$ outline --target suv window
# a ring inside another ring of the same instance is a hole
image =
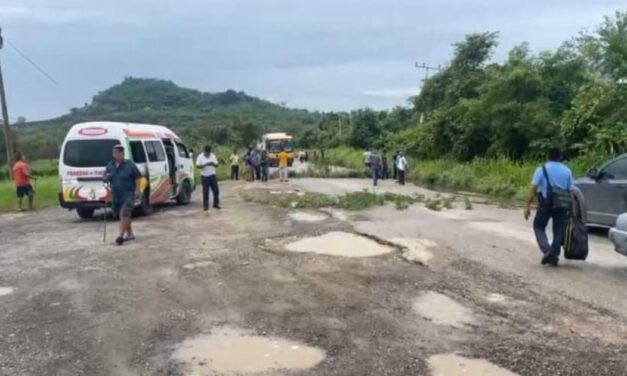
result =
[[[178,151],[179,157],[189,159],[190,157],[188,151],[186,147],[183,143],[179,142],[176,142],[176,146]]]
[[[145,143],[146,151],[148,155],[148,159],[152,162],[165,161],[165,153],[163,147],[161,143],[157,141],[146,141]]]
[[[612,179],[616,179],[623,180],[627,179],[627,157],[623,157],[619,159],[612,162],[607,166],[603,169],[603,173],[605,173],[608,178]]]
[[[142,142],[140,141],[131,141],[130,144],[131,152],[133,161],[136,163],[144,163],[147,161],[146,158],[146,153]]]

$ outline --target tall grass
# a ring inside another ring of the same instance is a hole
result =
[[[56,205],[58,202],[57,194],[58,190],[58,179],[56,176],[42,177],[36,181],[33,181],[33,185],[35,192],[35,197],[34,202],[35,208],[42,208]],[[5,181],[0,181],[0,212],[15,210],[17,201],[15,185],[6,179]],[[27,207],[27,200],[25,197],[24,202],[24,207]]]

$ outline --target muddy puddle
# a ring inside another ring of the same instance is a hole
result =
[[[1,286],[0,287],[0,296],[3,296],[12,294],[15,290],[13,287]]]
[[[219,328],[209,335],[201,335],[186,340],[180,344],[173,354],[173,359],[180,363],[185,375],[189,376],[257,374],[274,370],[302,370],[312,368],[322,361],[326,355],[323,350],[280,338],[257,336],[235,328]]]
[[[516,374],[482,359],[477,359],[467,358],[454,354],[432,355],[428,361],[432,376],[518,376]]]
[[[369,257],[382,255],[394,251],[394,248],[379,243],[366,237],[346,232],[330,232],[320,236],[305,238],[286,245],[286,249],[293,252],[306,253],[312,253],[336,256],[351,257],[359,258],[360,257]]]
[[[300,211],[296,211],[294,212],[290,212],[288,215],[291,219],[296,221],[303,222],[318,222],[327,219],[327,216],[321,213],[309,212]]]
[[[460,304],[447,296],[431,291],[424,293],[416,299],[413,304],[413,310],[421,316],[439,325],[444,325],[459,328],[463,327],[474,322],[474,318],[472,310]]]

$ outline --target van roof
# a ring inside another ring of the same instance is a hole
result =
[[[76,124],[69,130],[66,138],[111,138],[109,137],[122,138],[126,137],[135,138],[169,138],[178,139],[178,137],[173,131],[166,127],[159,125],[132,123],[98,121],[100,122],[88,122]]]

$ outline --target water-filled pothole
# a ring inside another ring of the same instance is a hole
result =
[[[473,323],[474,319],[472,311],[468,308],[458,303],[447,296],[435,292],[429,291],[424,293],[415,300],[413,304],[414,311],[423,317],[439,325],[445,325],[460,328],[467,324]]]
[[[185,340],[176,350],[173,355],[173,359],[181,363],[185,371],[185,375],[196,376],[212,374],[235,375],[266,372],[272,370],[301,370],[314,367],[325,358],[326,354],[323,350],[284,339],[252,335],[241,330],[233,328],[219,328],[209,335],[201,335]]]
[[[0,286],[0,296],[8,295],[13,293],[16,290],[12,287]]]
[[[290,211],[289,216],[292,220],[304,222],[317,222],[325,220],[327,218],[326,215],[319,213],[315,213],[299,211],[295,211],[297,212],[291,212]]]
[[[312,253],[337,256],[352,257],[368,257],[377,256],[392,252],[394,249],[389,246],[381,244],[369,238],[351,233],[343,232],[330,232],[320,236],[305,238],[286,245],[286,249],[293,252]]]
[[[469,376],[473,375],[490,376],[517,376],[517,374],[495,365],[483,359],[477,359],[467,358],[454,354],[432,355],[428,361],[432,376]]]

